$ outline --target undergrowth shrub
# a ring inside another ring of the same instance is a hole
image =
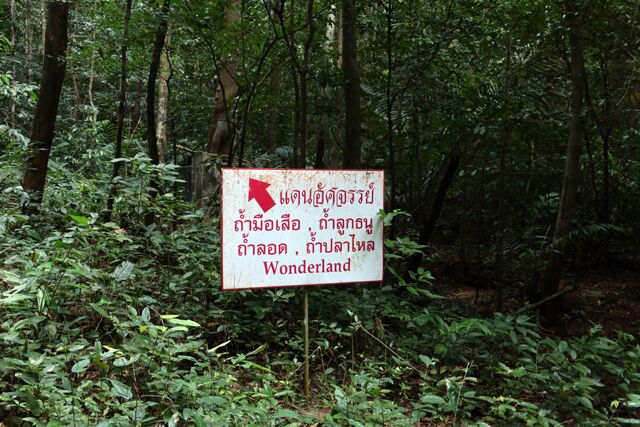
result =
[[[605,338],[596,325],[584,336],[565,340],[544,335],[528,315],[501,315],[481,317],[440,297],[436,280],[428,271],[404,272],[407,259],[425,249],[406,237],[386,241],[387,276],[383,284],[312,288],[311,292],[312,409],[306,409],[300,394],[302,335],[301,293],[295,288],[221,293],[218,270],[220,251],[217,221],[179,199],[173,190],[179,181],[176,167],[152,165],[143,156],[126,160],[127,172],[118,182],[117,213],[107,222],[101,210],[109,189],[103,178],[89,179],[71,171],[64,162],[55,164],[41,214],[29,216],[20,214],[19,164],[10,153],[0,159],[3,186],[0,196],[0,409],[3,416],[37,425],[226,425],[296,425],[409,426],[424,422],[466,425],[613,425],[638,423],[640,402],[640,349],[634,337],[622,333],[615,339]],[[149,196],[149,186],[156,182],[163,189],[153,201]],[[155,225],[144,225],[144,216],[152,212]]]

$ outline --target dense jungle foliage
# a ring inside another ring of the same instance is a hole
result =
[[[0,0],[0,426],[181,426],[581,426],[640,425],[640,329],[637,306],[640,301],[640,63],[640,3],[625,0],[501,1],[209,0],[92,0],[52,1]],[[295,288],[229,292],[220,291],[219,171],[224,166],[284,168],[357,168],[386,170],[384,282],[310,288],[311,401],[303,395],[303,290]]]

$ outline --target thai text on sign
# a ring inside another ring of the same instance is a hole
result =
[[[383,221],[380,215],[384,202],[384,171],[367,171],[280,169],[222,169],[222,286],[224,290],[380,281],[383,277]]]

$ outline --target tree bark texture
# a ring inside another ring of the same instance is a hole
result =
[[[116,137],[114,153],[114,159],[117,160],[113,163],[112,178],[114,179],[119,176],[119,172],[121,164],[119,160],[122,156],[122,147],[124,124],[124,119],[126,108],[127,78],[127,53],[129,30],[129,25],[133,0],[127,0],[125,8],[125,14],[123,22],[123,40],[120,49],[120,83],[118,112],[116,130]],[[115,184],[112,181],[112,185],[107,203],[107,214],[109,218],[113,207],[113,203],[116,192]]]
[[[342,52],[342,63],[345,100],[345,136],[343,158],[343,168],[359,168],[361,164],[361,113],[359,68],[357,56],[357,12],[353,0],[342,0],[342,33],[343,37]]]
[[[169,61],[168,52],[170,37],[168,33],[165,39],[165,45],[160,58],[160,64],[158,88],[157,117],[156,129],[158,149],[159,159],[159,163],[167,163],[168,143],[168,130],[167,125],[169,106],[169,83],[171,70]]]
[[[497,222],[496,239],[496,308],[499,312],[503,311],[504,295],[504,272],[505,268],[504,255],[505,211],[506,167],[506,149],[510,139],[510,130],[508,121],[509,117],[509,105],[510,95],[513,31],[516,19],[515,10],[511,10],[511,22],[507,39],[505,68],[504,69],[504,81],[502,97],[501,116],[500,148],[499,165],[498,188]]]
[[[567,242],[575,209],[579,174],[579,159],[584,130],[583,107],[584,83],[583,77],[584,67],[582,24],[582,17],[573,0],[565,0],[565,9],[571,51],[570,68],[571,87],[570,100],[571,115],[562,189],[560,198],[560,202],[553,235],[553,250],[550,255],[541,286],[541,298],[546,298],[558,292],[563,258],[567,246]],[[562,303],[561,299],[555,299],[542,306],[541,313],[546,319],[553,321],[561,313]]]
[[[162,6],[162,16],[156,31],[151,60],[147,85],[146,112],[148,152],[153,164],[159,164],[159,157],[156,130],[156,116],[155,112],[156,102],[156,84],[160,63],[160,59],[168,28],[168,14],[170,6],[170,0],[164,0]]]
[[[30,153],[27,160],[27,166],[23,180],[23,187],[25,191],[32,194],[31,199],[36,205],[41,202],[46,180],[49,155],[54,135],[59,101],[65,73],[66,63],[66,54],[68,39],[68,10],[69,4],[65,2],[54,1],[49,3],[47,11],[47,20],[45,36],[44,61],[39,93],[31,134],[31,142]]]
[[[16,50],[17,42],[17,28],[16,24],[17,20],[16,15],[16,4],[15,0],[11,0],[10,3],[11,34],[11,45],[15,53]],[[12,99],[10,105],[10,119],[11,127],[14,128],[16,127],[16,106],[15,101],[16,100]],[[15,94],[17,82],[16,63],[14,60],[12,63],[12,86]]]
[[[452,184],[459,166],[461,158],[459,154],[455,153],[449,156],[445,173],[440,182],[431,206],[428,216],[424,225],[421,230],[419,238],[419,243],[425,245],[430,241],[445,200],[446,195],[449,189]]]
[[[236,96],[239,88],[236,78],[237,74],[237,65],[235,59],[230,58],[222,60],[217,70],[218,78],[214,100],[214,123],[207,149],[208,153],[227,154],[231,154],[232,146],[232,142],[230,101]],[[229,28],[240,21],[240,13],[238,9],[239,4],[239,0],[231,0],[225,10],[225,25]]]
[[[93,89],[95,78],[95,66],[96,46],[95,42],[96,38],[96,25],[94,25],[92,29],[91,36],[91,51],[90,62],[89,79],[87,91],[88,100],[91,111],[92,122],[95,124],[97,121],[98,115],[98,111],[95,105],[93,97]],[[94,0],[93,5],[93,14],[94,20],[97,15],[97,2],[98,1]]]

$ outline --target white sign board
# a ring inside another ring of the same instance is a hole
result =
[[[383,277],[383,220],[379,214],[384,204],[384,171],[276,169],[230,169],[222,169],[222,290],[228,290],[381,281]]]

